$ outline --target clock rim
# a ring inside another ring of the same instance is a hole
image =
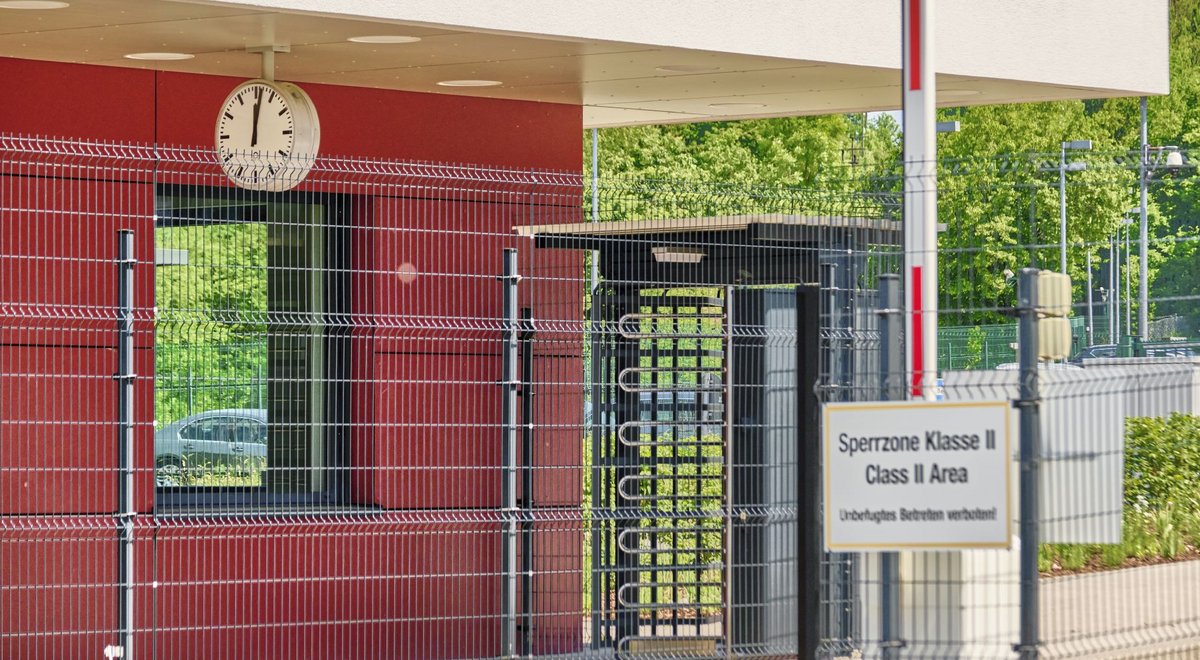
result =
[[[311,98],[304,89],[293,83],[256,78],[243,81],[232,89],[218,108],[217,119],[214,125],[214,143],[220,166],[227,179],[240,188],[259,191],[281,192],[294,188],[304,180],[314,166],[320,138],[319,118]],[[244,180],[233,174],[224,159],[220,157],[223,153],[220,141],[220,120],[238,93],[254,85],[264,85],[280,94],[292,115],[293,121],[293,142],[291,151],[276,174],[255,181]]]

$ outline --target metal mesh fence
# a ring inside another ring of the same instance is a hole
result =
[[[3,136],[0,140],[0,656],[88,658],[118,647],[148,657],[775,657],[1012,658],[1021,623],[1019,537],[1002,549],[825,552],[820,404],[884,400],[913,374],[892,360],[902,338],[884,326],[898,311],[879,285],[903,268],[900,176],[872,171],[832,190],[608,179],[593,189],[577,174],[322,157],[288,193],[231,187],[216,156],[208,151]],[[949,402],[1019,399],[1016,280],[1023,266],[1055,267],[1064,252],[1075,282],[1072,361],[1041,367],[1040,652],[1047,657],[1122,657],[1188,648],[1200,619],[1193,560],[1200,545],[1195,361],[1188,332],[1198,307],[1177,260],[1194,246],[1186,176],[1144,179],[1153,187],[1152,296],[1138,305],[1138,233],[1123,223],[1141,175],[1129,155],[1093,153],[1068,186],[1068,240],[1056,244],[1059,210],[1047,159],[1038,155],[940,164],[939,396]],[[1018,461],[1013,445],[1011,515],[1016,516]],[[956,508],[955,485],[946,485],[941,512]],[[1146,337],[1134,321],[1149,306]]]

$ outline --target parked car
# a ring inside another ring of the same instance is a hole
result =
[[[1039,363],[1039,369],[1066,370],[1078,370],[1083,368],[1080,365],[1069,362],[1059,362]],[[1015,371],[1020,369],[1020,363],[1016,362],[998,364],[994,370],[1009,371]]]
[[[684,390],[677,392],[659,392],[657,404],[657,422],[684,422],[682,426],[675,427],[665,424],[659,426],[658,431],[659,435],[667,435],[675,428],[679,429],[676,435],[694,434],[696,425],[685,422],[695,422],[697,413],[697,392]],[[711,433],[720,423],[719,394],[712,392],[700,392],[700,399],[703,407],[702,416],[709,423],[702,425],[705,433]],[[640,421],[651,421],[651,412],[654,408],[654,394],[642,391],[639,395]],[[584,424],[590,426],[594,424],[610,425],[609,412],[605,412],[601,419],[593,420],[592,401],[584,400]],[[642,432],[649,433],[649,425]]]
[[[1160,343],[1149,343],[1144,346],[1145,357],[1180,358],[1186,358],[1195,357],[1197,353],[1195,345],[1191,343],[1180,342],[1177,344],[1170,342],[1164,342]]]
[[[247,469],[248,464],[255,460],[263,462],[266,458],[267,416],[265,409],[218,409],[191,415],[166,425],[155,433],[155,450],[156,466],[160,474],[177,473],[184,465],[190,469],[208,469],[220,466]]]
[[[1085,359],[1102,358],[1112,358],[1118,355],[1119,346],[1116,344],[1102,344],[1086,347],[1068,360],[1070,363],[1079,364]]]

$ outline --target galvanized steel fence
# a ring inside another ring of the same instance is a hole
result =
[[[0,655],[8,657],[332,657],[1013,657],[1021,632],[1019,537],[1008,550],[825,552],[819,404],[890,399],[911,373],[894,359],[903,338],[892,328],[901,294],[888,278],[902,268],[899,176],[848,171],[828,190],[623,180],[588,186],[579,174],[321,157],[289,193],[254,192],[231,186],[210,151],[0,136]],[[1189,342],[1095,341],[1097,320],[1122,337],[1119,284],[1136,263],[1114,240],[1135,179],[1127,155],[1094,154],[1090,177],[1068,191],[1086,200],[1068,245],[1039,240],[1058,214],[1037,157],[942,163],[942,340],[956,352],[939,371],[945,400],[1018,400],[1015,282],[1024,266],[1051,263],[1065,250],[1081,295],[1089,272],[1114,298],[1076,306],[1078,349],[1112,343],[1112,356],[1040,368],[1039,650],[1046,658],[1187,648],[1200,631],[1195,561],[1200,543],[1196,371]],[[1173,182],[1153,182],[1177,223],[1155,243],[1156,254],[1195,240]],[[1191,316],[1195,297],[1176,291],[1150,300],[1163,315]]]

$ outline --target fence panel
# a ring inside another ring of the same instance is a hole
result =
[[[213,152],[3,136],[0,140],[0,656],[86,658],[115,645],[148,657],[767,657],[1010,658],[1021,634],[1019,536],[1005,549],[902,549],[898,552],[826,552],[819,404],[878,401],[913,370],[887,366],[903,338],[882,332],[880,277],[902,272],[899,178],[888,169],[839,171],[826,189],[609,179],[592,188],[578,174],[324,157],[288,192],[256,192],[230,185]],[[1044,657],[1123,657],[1191,649],[1200,617],[1193,570],[1200,542],[1197,359],[1187,334],[1200,308],[1176,261],[1194,249],[1184,181],[1152,179],[1156,216],[1152,296],[1136,301],[1137,245],[1122,220],[1137,182],[1129,155],[1093,153],[1085,176],[1071,182],[1069,243],[1057,245],[1058,200],[1040,155],[941,163],[938,397],[950,403],[1018,399],[1015,280],[1022,267],[1056,263],[1064,250],[1074,279],[1073,360],[1040,368],[1039,651]],[[117,276],[131,272],[131,317],[122,312]],[[1140,303],[1154,320],[1143,338],[1131,324]],[[1014,452],[1010,465],[1014,530],[1020,465]],[[119,231],[133,232],[132,260],[118,258]],[[939,511],[952,510],[961,492],[946,484]],[[121,460],[132,424],[132,471]]]

